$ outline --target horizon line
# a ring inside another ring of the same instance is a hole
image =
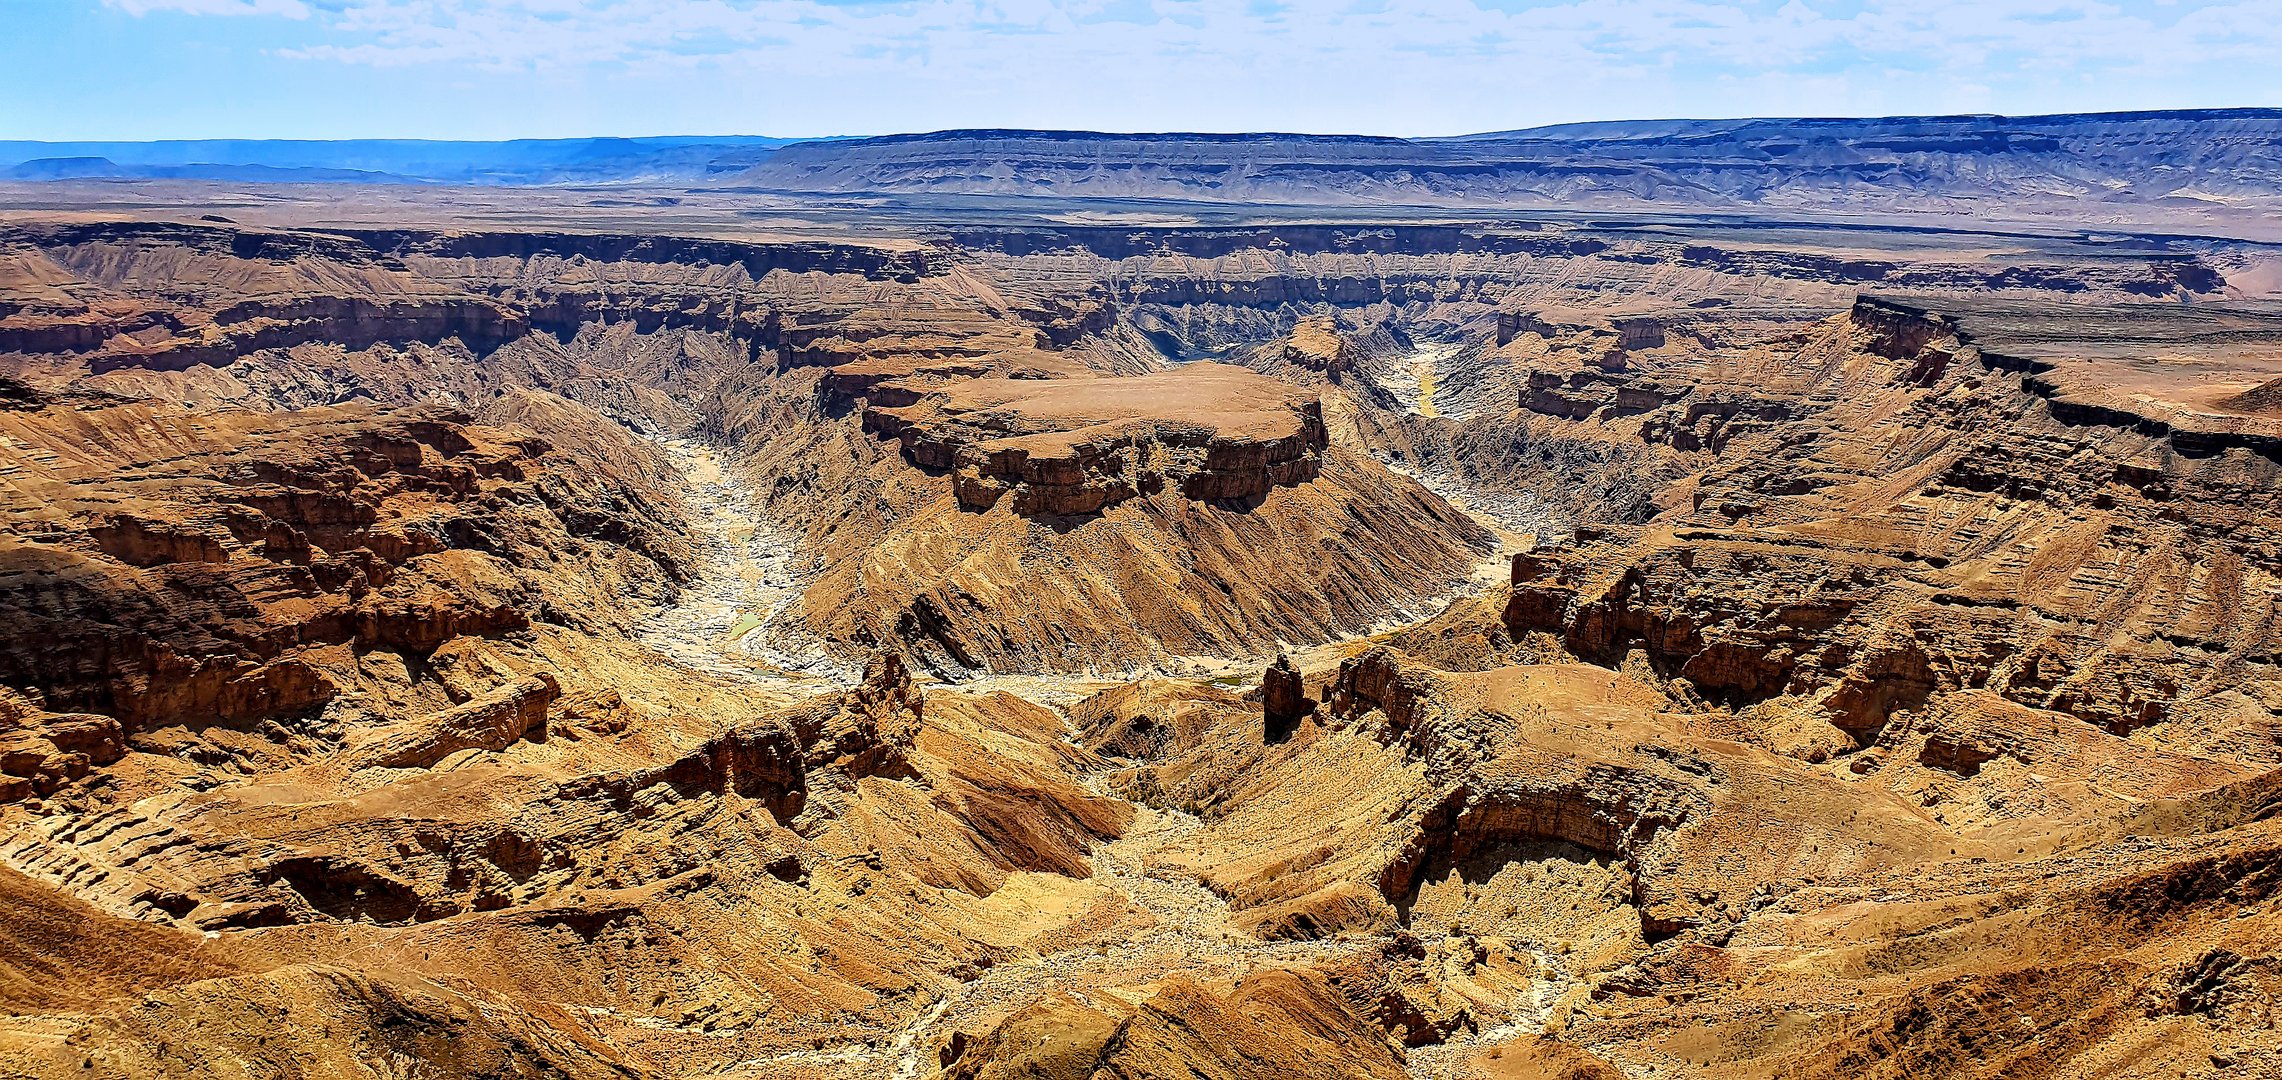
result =
[[[380,142],[473,145],[598,141],[721,140],[765,140],[792,143],[871,140],[973,134],[1122,136],[1127,137],[1278,137],[1404,141],[1439,141],[1618,124],[1803,123],[1966,120],[1971,119],[2025,121],[2088,118],[2151,118],[2240,114],[2282,117],[2282,106],[2243,105],[2233,106],[2016,113],[1989,112],[1797,115],[1624,117],[1569,121],[1438,135],[1398,135],[1353,131],[1330,131],[1166,129],[1118,131],[1098,129],[979,126],[800,136],[750,133],[709,133],[597,134],[554,136],[508,136],[488,139],[411,136],[173,136],[162,138],[21,138],[0,136],[0,142],[43,145],[207,143],[211,142],[304,143]]]

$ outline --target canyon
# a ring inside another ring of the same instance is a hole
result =
[[[1282,165],[1211,198],[1133,177],[1231,153],[1227,139],[973,132],[756,148],[735,182],[466,187],[174,176],[0,184],[0,1075],[40,1077],[2067,1077],[2272,1076],[2282,1041],[2282,258],[2248,153],[2270,116],[2196,125],[2175,118],[1982,120],[1607,126],[1434,142],[1449,160],[1555,141],[1679,165],[1788,141],[1951,140],[2014,171],[1973,176],[1975,208],[1892,210],[1901,186],[1831,205],[1803,180],[1732,214],[1660,187],[1575,207],[1408,205],[1431,177],[1380,198],[1312,194]],[[2128,127],[2113,154],[2233,177],[2239,202],[2054,193],[2053,161]],[[1335,147],[1414,169],[1417,141]],[[1328,149],[1260,135],[1235,150],[1305,157]],[[980,155],[1006,175],[952,183]]]

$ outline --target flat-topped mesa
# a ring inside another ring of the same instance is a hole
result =
[[[1613,347],[1624,350],[1661,348],[1665,345],[1670,316],[1652,309],[1634,310],[1629,312],[1554,306],[1534,309],[1513,307],[1500,309],[1497,314],[1496,344],[1502,346],[1520,337],[1534,336],[1548,340],[1580,336],[1610,340]]]
[[[899,438],[905,458],[925,469],[951,471],[955,495],[963,508],[984,512],[1012,492],[1014,512],[1025,516],[1093,514],[1127,500],[1172,489],[1193,500],[1211,502],[1262,498],[1274,487],[1304,484],[1318,477],[1327,440],[1319,402],[1302,390],[1240,368],[1212,363],[1198,363],[1146,376],[1061,379],[984,378],[952,384],[909,406],[867,410],[867,427]]]
[[[1712,432],[1738,416],[1754,423],[1786,423],[1810,411],[1811,389],[1799,379],[1818,369],[1802,363],[1790,372],[1752,368],[1750,374],[1715,374],[1689,359],[1686,349],[1662,351],[1671,339],[1700,340],[1684,317],[1647,315],[1610,318],[1605,325],[1547,321],[1551,317],[1522,313],[1515,337],[1537,335],[1554,347],[1515,355],[1523,376],[1517,404],[1528,412],[1571,420],[1609,420],[1654,413],[1677,405],[1677,412],[1649,420],[1642,437],[1689,452],[1725,444]],[[1934,388],[1957,363],[2034,365],[2030,362],[1983,356],[1954,317],[1862,294],[1845,313],[1823,321],[1807,332],[1817,348],[1836,349],[1874,359],[1879,379],[1917,388]]]
[[[1911,365],[1896,380],[1930,388],[1958,363],[2020,376],[2020,389],[2041,400],[2052,418],[2071,427],[2106,427],[2163,440],[2169,451],[2193,460],[2241,449],[2271,461],[2282,461],[2282,367],[2269,344],[2189,350],[2180,344],[2214,332],[2205,317],[2161,307],[2069,309],[2066,313],[1964,307],[1952,314],[1861,295],[1844,318],[1865,352]],[[2271,342],[2275,330],[2270,316],[2233,315],[2244,341]]]
[[[1353,367],[1356,361],[1356,350],[1341,332],[1335,320],[1328,316],[1310,316],[1300,320],[1284,341],[1281,358],[1286,363],[1334,376]]]
[[[1095,371],[1054,353],[1018,345],[1002,345],[997,338],[985,336],[970,346],[959,348],[906,348],[901,340],[884,352],[858,354],[855,359],[836,361],[827,366],[821,387],[826,400],[838,404],[861,402],[871,407],[864,415],[875,431],[895,427],[895,418],[873,416],[875,410],[913,405],[935,389],[960,381],[983,377],[1032,380],[1092,377]]]
[[[1520,337],[1533,336],[1549,340],[1568,335],[1606,333],[1611,330],[1606,321],[1575,317],[1576,313],[1547,312],[1506,307],[1497,312],[1495,345],[1502,347]]]
[[[1566,364],[1613,373],[1622,373],[1634,367],[1632,353],[1664,349],[1670,342],[1668,331],[1687,326],[1684,316],[1676,322],[1671,313],[1648,311],[1618,313],[1554,307],[1536,310],[1506,308],[1497,314],[1495,347],[1503,349],[1522,338],[1537,338],[1536,348],[1567,357],[1562,374],[1567,374]],[[1523,355],[1543,355],[1525,349]],[[1532,374],[1543,373],[1533,365]]]

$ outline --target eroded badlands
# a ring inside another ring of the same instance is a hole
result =
[[[2282,1054],[2282,580],[2282,313],[2269,249],[2220,239],[1757,227],[1739,222],[923,226],[892,216],[686,236],[485,225],[436,209],[436,225],[388,229],[126,213],[19,213],[0,230],[0,1072],[45,1076],[1456,1077],[2269,1075]]]

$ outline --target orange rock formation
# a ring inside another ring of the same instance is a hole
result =
[[[2147,237],[2163,257],[2103,240],[1679,223],[1100,225],[909,222],[882,211],[821,236],[340,226],[191,224],[48,213],[0,226],[0,1074],[40,1076],[1442,1077],[2263,1075],[2282,991],[2282,423],[2268,406],[2282,335],[2251,246]]]

